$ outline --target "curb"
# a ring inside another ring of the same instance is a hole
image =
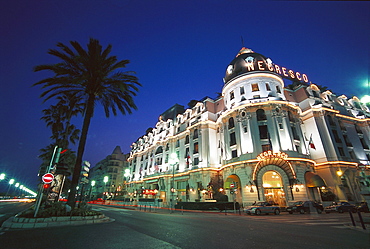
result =
[[[94,224],[108,222],[114,222],[115,220],[105,216],[106,215],[98,215],[94,216],[89,216],[81,217],[83,216],[60,217],[38,218],[29,218],[11,217],[2,224],[1,228],[10,229],[23,229],[38,228],[53,227],[62,226],[79,225]]]

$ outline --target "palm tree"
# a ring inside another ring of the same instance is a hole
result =
[[[62,95],[57,97],[58,101],[56,105],[51,105],[50,108],[42,110],[44,115],[41,119],[45,121],[47,126],[51,128],[52,132],[52,136],[49,138],[53,139],[58,146],[64,149],[69,149],[69,142],[75,144],[79,137],[80,130],[76,128],[76,126],[70,123],[72,117],[84,112],[83,111],[83,104],[79,103],[82,99],[75,98],[75,96],[65,93]]]
[[[58,43],[57,46],[60,50],[50,49],[48,53],[59,58],[61,62],[49,65],[40,65],[35,67],[34,72],[45,70],[50,71],[54,74],[52,77],[44,79],[33,85],[41,85],[46,91],[41,94],[40,98],[45,98],[44,101],[67,93],[81,99],[84,106],[83,122],[81,134],[77,151],[77,156],[71,184],[71,190],[68,199],[68,204],[73,208],[75,205],[75,196],[81,170],[82,159],[85,147],[89,126],[94,113],[95,105],[100,104],[103,106],[106,116],[109,117],[111,112],[116,116],[118,111],[124,115],[127,113],[131,114],[133,109],[138,109],[134,103],[133,98],[141,85],[134,73],[129,71],[123,72],[116,70],[125,68],[130,60],[124,60],[118,61],[117,57],[109,55],[113,46],[109,45],[103,50],[98,40],[91,38],[87,46],[87,51],[83,49],[81,45],[75,41],[70,42],[72,49],[62,43]]]

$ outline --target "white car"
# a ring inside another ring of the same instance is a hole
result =
[[[247,207],[245,210],[246,213],[250,215],[253,214],[259,215],[265,213],[263,214],[267,214],[271,213],[277,215],[281,214],[280,213],[280,207],[272,204],[268,202],[258,202],[252,206]]]

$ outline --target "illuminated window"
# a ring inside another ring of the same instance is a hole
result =
[[[253,83],[252,85],[251,83],[252,91],[252,92],[259,91],[259,88],[258,83]]]
[[[195,154],[199,152],[198,142],[195,142],[194,144],[194,148],[193,153]]]

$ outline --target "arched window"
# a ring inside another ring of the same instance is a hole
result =
[[[158,147],[155,153],[156,154],[162,153],[163,151],[163,149],[161,145],[160,147]]]
[[[188,144],[189,142],[189,135],[187,135],[185,139],[185,144]]]
[[[232,117],[230,119],[229,117],[228,125],[229,130],[230,129],[235,127],[234,118]]]
[[[265,111],[263,109],[259,109],[256,111],[257,117],[257,121],[260,121],[267,120],[267,118],[265,114]]]

